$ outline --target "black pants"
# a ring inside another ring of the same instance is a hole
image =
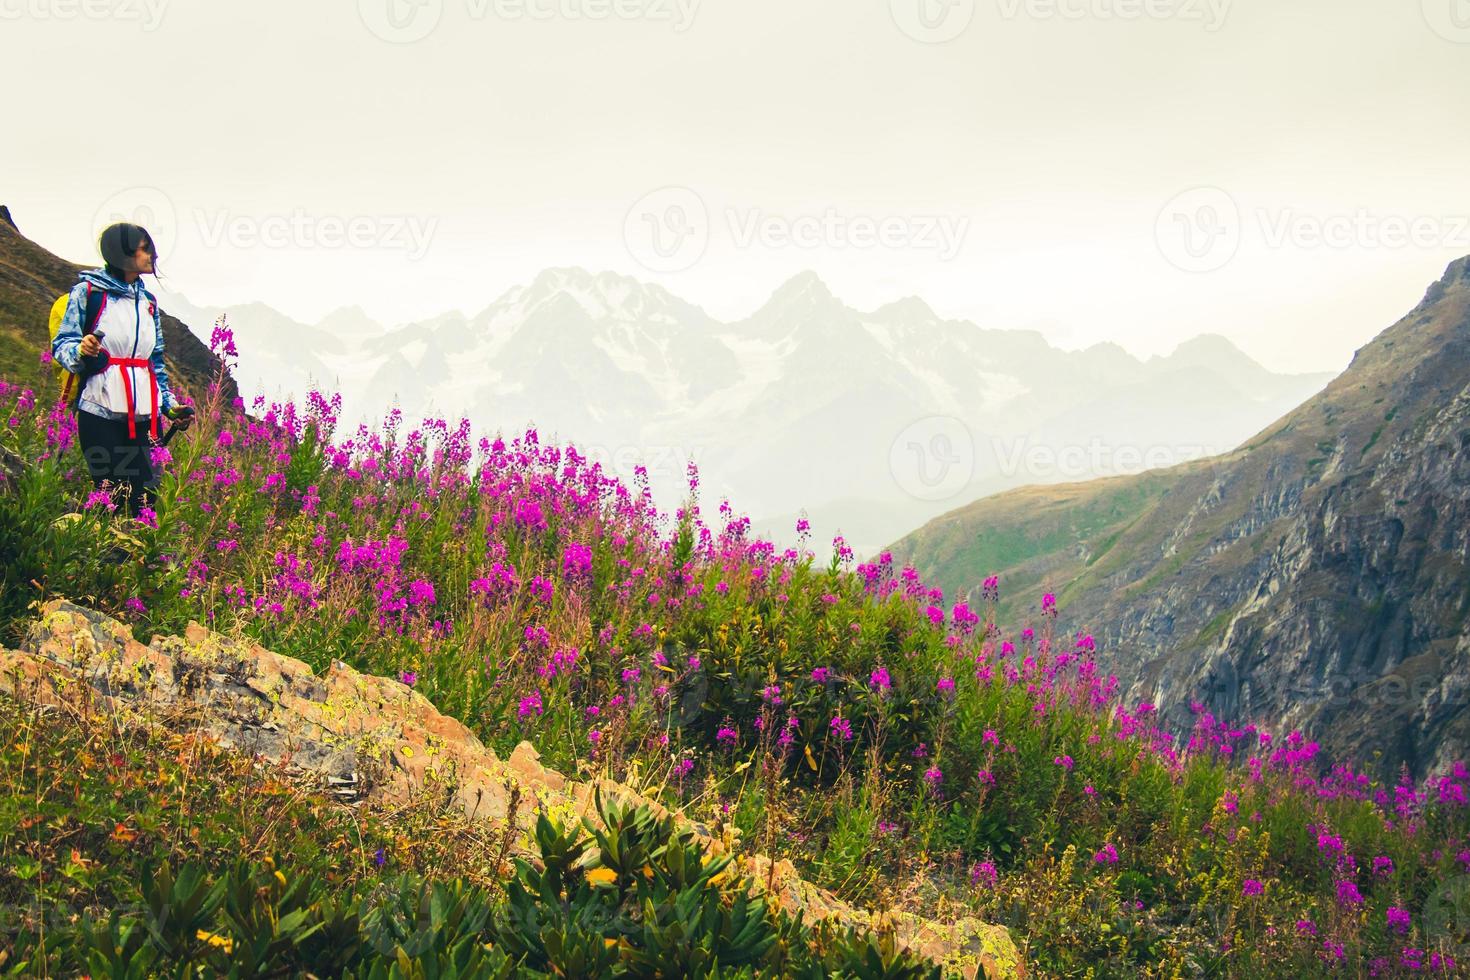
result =
[[[136,436],[129,438],[127,419],[112,420],[99,417],[84,411],[77,411],[78,439],[94,486],[112,491],[119,504],[126,505],[128,516],[137,517],[142,507],[153,507],[154,475],[149,454],[151,446],[147,420],[135,420]]]

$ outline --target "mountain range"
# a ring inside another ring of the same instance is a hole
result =
[[[1403,764],[1417,777],[1459,758],[1470,748],[1470,333],[1470,262],[1457,260],[1407,315],[1358,351],[1347,370],[1316,395],[1229,453],[1147,473],[1066,485],[1027,487],[984,499],[933,520],[894,545],[895,556],[959,592],[995,572],[1003,584],[1002,615],[1026,615],[1048,590],[1059,596],[1063,628],[1089,631],[1135,700],[1158,704],[1179,730],[1202,708],[1223,719],[1302,730],[1318,738],[1333,757],[1377,767],[1390,777]]]
[[[203,308],[165,290],[164,305],[201,328],[227,314],[239,342],[241,383],[250,392],[299,395],[312,385],[343,393],[347,420],[363,421],[395,402],[409,415],[464,415],[483,428],[514,431],[530,423],[603,459],[625,476],[641,463],[665,507],[680,502],[688,459],[700,464],[705,504],[726,496],[755,522],[755,530],[785,541],[804,512],[820,537],[840,531],[860,550],[872,550],[954,505],[1021,484],[1108,475],[1222,452],[1322,387],[1331,374],[1280,375],[1261,367],[1221,336],[1196,336],[1165,357],[1138,359],[1113,343],[1067,352],[1032,330],[992,329],[941,316],[915,297],[863,312],[840,301],[813,272],[796,275],[748,318],[724,323],[659,286],[616,274],[562,267],[509,290],[472,317],[457,312],[387,328],[350,306],[314,324],[302,324],[262,304]]]

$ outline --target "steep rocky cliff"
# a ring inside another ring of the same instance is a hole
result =
[[[1470,750],[1470,458],[1470,257],[1454,262],[1413,311],[1357,352],[1349,368],[1316,396],[1232,453],[1166,470],[1066,487],[1029,488],[978,502],[930,523],[895,546],[895,553],[953,589],[998,571],[1011,609],[1033,607],[1044,590],[1060,594],[1063,626],[1091,631],[1134,698],[1158,702],[1178,727],[1187,728],[1197,701],[1223,719],[1264,722],[1274,728],[1301,728],[1321,741],[1330,755],[1391,772],[1404,763],[1418,776]]]

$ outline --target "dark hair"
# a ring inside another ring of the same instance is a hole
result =
[[[152,236],[141,226],[123,221],[107,227],[99,237],[99,248],[109,275],[121,279],[124,271],[137,271],[132,268],[134,254],[141,245],[153,259],[153,274],[158,274],[158,255]]]

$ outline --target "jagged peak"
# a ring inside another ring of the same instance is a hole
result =
[[[1430,285],[1420,305],[1422,307],[1438,301],[1448,291],[1454,288],[1463,288],[1470,283],[1470,256],[1464,256],[1451,262],[1448,266],[1442,278]]]
[[[805,270],[793,276],[775,290],[771,298],[771,302],[790,302],[803,299],[824,303],[836,302],[836,298],[818,274],[811,270]]]
[[[880,318],[910,322],[918,321],[931,322],[939,319],[938,314],[922,299],[912,294],[883,305],[874,311],[873,316]]]

